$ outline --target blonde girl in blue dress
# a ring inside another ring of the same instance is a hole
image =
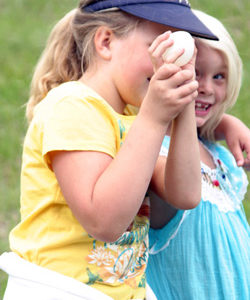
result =
[[[150,253],[147,271],[147,280],[159,300],[208,300],[212,299],[219,300],[250,300],[250,232],[249,227],[242,204],[248,183],[247,176],[242,168],[237,167],[235,160],[229,151],[222,146],[214,142],[213,132],[223,113],[235,103],[241,86],[242,68],[242,63],[235,45],[226,29],[218,20],[199,11],[194,12],[211,30],[217,34],[219,41],[212,41],[196,39],[196,44],[198,51],[196,62],[196,72],[199,85],[196,103],[196,120],[199,136],[201,163],[202,187],[202,198],[200,203],[196,208],[189,210],[178,210],[172,206],[166,205],[153,193],[152,214],[150,234]],[[161,156],[168,156],[170,137],[164,139],[161,151]],[[153,213],[157,208],[157,214]]]

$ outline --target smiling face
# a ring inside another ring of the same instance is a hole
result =
[[[198,96],[195,102],[195,107],[196,119],[197,127],[201,127],[213,116],[225,99],[227,90],[228,71],[226,63],[224,57],[221,52],[206,45],[199,41],[196,41],[196,45],[198,52],[196,62],[196,78],[199,83]]]

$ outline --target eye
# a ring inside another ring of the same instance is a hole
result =
[[[225,75],[223,73],[219,73],[215,75],[214,74],[213,78],[216,79],[220,80],[225,79]]]

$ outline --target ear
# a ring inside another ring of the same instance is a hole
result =
[[[114,37],[113,31],[109,28],[105,26],[100,26],[97,30],[95,34],[94,41],[96,51],[103,59],[108,60],[111,58],[111,43]]]

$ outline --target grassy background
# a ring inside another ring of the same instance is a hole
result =
[[[0,233],[0,254],[8,249],[8,234],[10,230],[19,220],[19,178],[22,146],[22,142],[26,129],[26,122],[24,116],[24,105],[28,98],[29,86],[34,67],[43,48],[48,35],[52,27],[64,14],[77,5],[78,0],[53,0],[49,1],[43,0],[0,0],[0,102],[1,106],[0,113]],[[249,99],[250,91],[250,48],[249,36],[250,32],[250,2],[246,0],[191,0],[192,7],[202,10],[220,19],[228,29],[236,43],[244,63],[244,81],[239,100],[231,113],[241,119],[250,127],[250,103]],[[6,275],[0,271],[0,300],[6,285]],[[246,214],[250,222],[250,191],[248,191],[245,204]]]

